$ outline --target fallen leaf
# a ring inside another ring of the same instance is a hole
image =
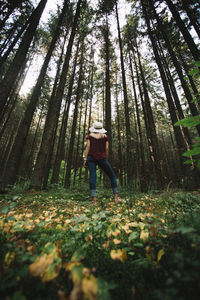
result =
[[[35,262],[32,263],[29,267],[29,271],[32,276],[40,276],[40,277],[43,282],[47,282],[52,280],[58,276],[62,264],[62,260],[59,256],[59,242],[55,245],[51,243],[47,243],[44,248],[43,251],[44,254],[41,256],[36,258]]]
[[[107,236],[109,237],[114,236],[115,236],[115,237],[121,233],[122,232],[118,229],[114,230],[116,231],[109,231]]]
[[[127,253],[125,249],[120,249],[116,250],[111,250],[110,255],[113,260],[117,260],[117,259],[121,261],[121,262],[125,262],[127,258]]]
[[[49,265],[49,264],[53,263],[54,258],[52,257],[54,256],[45,254],[40,257],[36,257],[38,258],[30,265],[29,266],[29,270],[31,275],[34,276],[42,276],[46,270]]]
[[[121,241],[115,238],[114,240],[113,238],[113,243],[116,244],[116,245],[121,243]]]
[[[146,230],[142,230],[140,234],[140,239],[144,241],[148,239],[149,235],[149,232]]]
[[[165,254],[164,248],[163,248],[159,250],[157,257],[157,262],[159,262],[164,254]]]
[[[91,274],[89,277],[84,277],[82,281],[82,288],[83,292],[87,299],[88,298],[90,300],[95,300],[97,296],[98,291],[98,287],[97,280],[94,276],[94,275]]]
[[[105,242],[105,243],[101,246],[105,249],[109,248],[110,244],[110,241],[109,240]]]
[[[13,261],[14,261],[15,257],[15,252],[10,252],[6,253],[6,254],[4,258],[4,262],[5,268],[8,268]]]

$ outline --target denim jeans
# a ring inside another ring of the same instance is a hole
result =
[[[87,162],[90,174],[90,196],[93,197],[96,195],[96,166],[98,165],[107,175],[110,179],[112,188],[114,194],[117,193],[118,193],[117,181],[116,176],[111,167],[107,159],[95,160],[92,156],[88,155]]]

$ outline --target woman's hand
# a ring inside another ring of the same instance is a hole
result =
[[[83,165],[85,169],[87,166],[87,160],[84,160]]]

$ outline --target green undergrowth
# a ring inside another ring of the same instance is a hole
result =
[[[121,191],[122,202],[115,204],[109,189],[98,190],[98,201],[95,206],[88,196],[88,186],[82,186],[71,189],[65,189],[57,187],[52,187],[47,191],[24,191],[19,189],[14,189],[9,193],[1,196],[0,215],[0,289],[1,299],[11,300],[38,299],[51,299],[70,300],[87,299],[91,300],[100,299],[112,299],[116,300],[131,299],[167,299],[199,299],[200,291],[200,193],[175,190],[169,192],[144,194],[125,191]]]

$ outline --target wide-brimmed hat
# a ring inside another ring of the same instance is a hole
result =
[[[102,123],[100,122],[94,122],[92,127],[89,128],[89,131],[92,133],[106,133],[107,132],[103,127]]]

